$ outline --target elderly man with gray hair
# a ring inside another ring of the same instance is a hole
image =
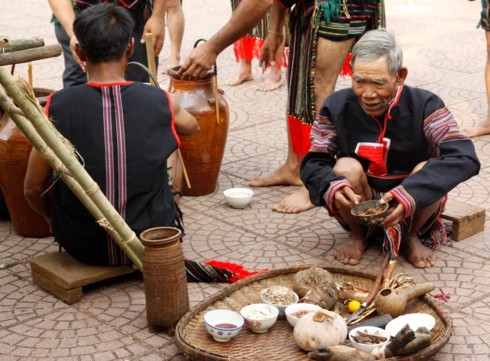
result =
[[[350,232],[350,237],[336,249],[335,258],[345,264],[355,265],[360,261],[369,241],[378,238],[384,241],[385,250],[395,257],[401,252],[412,265],[418,268],[432,267],[436,261],[433,249],[446,243],[446,231],[440,216],[444,208],[448,192],[462,182],[479,173],[480,165],[472,141],[461,132],[451,112],[437,95],[427,90],[415,88],[404,84],[409,70],[403,66],[403,52],[393,35],[384,28],[365,33],[352,49],[352,87],[335,92],[327,98],[314,122],[311,134],[311,147],[301,164],[301,178],[308,190],[312,203],[326,207],[329,215],[335,217],[341,226]],[[364,227],[350,213],[351,208],[361,201],[377,199],[390,205],[388,214],[379,226]]]

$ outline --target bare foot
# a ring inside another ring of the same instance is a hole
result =
[[[484,135],[490,134],[490,122],[486,122],[484,123],[483,123],[479,126],[475,128],[468,128],[464,129],[461,131],[470,137],[476,137]]]
[[[264,187],[280,185],[286,185],[299,186],[303,184],[299,176],[299,170],[296,168],[292,168],[285,164],[271,173],[265,176],[256,178],[250,181],[249,185],[253,187]]]
[[[352,235],[352,236],[336,249],[334,257],[339,261],[345,264],[352,265],[356,265],[359,263],[366,248],[366,244],[360,236],[356,236]]]
[[[273,206],[272,210],[282,213],[298,213],[306,211],[315,207],[310,201],[308,191],[305,186],[301,186],[301,188],[295,191],[290,195],[283,199],[278,203]]]
[[[252,81],[254,79],[252,74],[250,73],[244,73],[246,74],[239,73],[236,78],[228,82],[228,85],[233,86],[235,86],[243,83],[248,81]]]
[[[266,92],[275,90],[281,87],[283,84],[281,73],[275,73],[271,72],[267,78],[257,87],[257,90]]]
[[[408,262],[412,264],[415,268],[429,268],[434,266],[436,258],[434,252],[430,249],[422,244],[418,236],[412,236],[414,237],[409,237],[406,241],[403,251]]]

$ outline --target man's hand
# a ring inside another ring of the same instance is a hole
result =
[[[210,70],[216,61],[218,54],[208,42],[204,42],[194,48],[188,57],[182,65],[179,71],[179,76],[183,79],[197,79],[201,78],[204,74]]]
[[[156,15],[152,15],[146,22],[144,27],[143,34],[151,33],[153,41],[153,47],[155,56],[158,56],[162,49],[163,48],[165,32],[165,28],[164,17],[160,18]],[[144,36],[140,39],[141,43],[145,43]]]
[[[391,204],[387,215],[385,218],[380,224],[381,227],[386,228],[397,224],[403,220],[405,214],[405,210],[402,204],[399,203],[395,200],[392,205]],[[394,199],[393,195],[389,191],[380,199],[380,203],[391,203]]]
[[[352,188],[348,186],[345,186],[336,191],[334,196],[335,200],[334,202],[337,209],[349,209],[360,202],[362,198],[361,196],[356,194]]]
[[[75,35],[73,33],[70,38],[70,48],[72,55],[74,59],[79,65],[82,69],[84,72],[86,66],[85,62],[80,59],[77,53],[76,49],[79,44],[77,39]]]
[[[278,50],[282,43],[284,35],[280,34],[273,33],[269,33],[267,37],[264,42],[260,55],[259,60],[259,66],[263,68],[269,67],[272,61],[277,63],[281,63],[281,59],[276,59],[276,55]]]

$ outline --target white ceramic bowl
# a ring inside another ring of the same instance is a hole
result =
[[[275,285],[265,289],[260,292],[260,296],[263,302],[277,307],[279,311],[279,315],[284,315],[286,307],[299,301],[299,296],[291,289],[287,287]],[[288,302],[278,302],[277,299],[284,299],[289,297],[290,301]]]
[[[380,346],[389,342],[390,336],[389,332],[384,329],[378,327],[368,326],[361,326],[356,328],[355,328],[350,331],[348,336],[352,346],[358,350],[370,353],[375,349]],[[360,343],[355,341],[354,338],[359,332],[361,332],[378,336],[385,337],[386,341],[375,344]]]
[[[292,304],[286,307],[285,312],[286,317],[290,325],[293,327],[295,326],[299,319],[309,312],[314,312],[323,309],[319,306],[314,304],[306,303],[295,303],[297,304]]]
[[[224,309],[216,309],[207,312],[204,317],[205,326],[208,332],[216,341],[221,342],[227,342],[232,338],[237,335],[242,328],[244,324],[244,320],[242,316],[238,313],[230,310]]]
[[[435,318],[431,315],[423,313],[412,313],[399,316],[388,323],[385,328],[393,338],[407,323],[411,329],[415,331],[420,327],[426,327],[430,331],[434,327],[436,322]]]
[[[246,326],[256,333],[265,333],[268,329],[274,325],[277,320],[279,312],[277,307],[268,304],[262,303],[257,304],[251,304],[244,307],[240,310],[240,315],[244,318]]]
[[[227,202],[231,207],[241,209],[246,207],[251,201],[254,193],[252,189],[246,188],[230,188],[223,192],[225,198]]]

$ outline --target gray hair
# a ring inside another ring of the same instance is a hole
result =
[[[381,29],[372,30],[367,32],[357,41],[352,50],[352,67],[357,59],[365,61],[374,61],[385,55],[388,55],[388,67],[391,74],[396,74],[403,64],[403,52],[400,46],[392,34],[385,29],[379,28]]]

